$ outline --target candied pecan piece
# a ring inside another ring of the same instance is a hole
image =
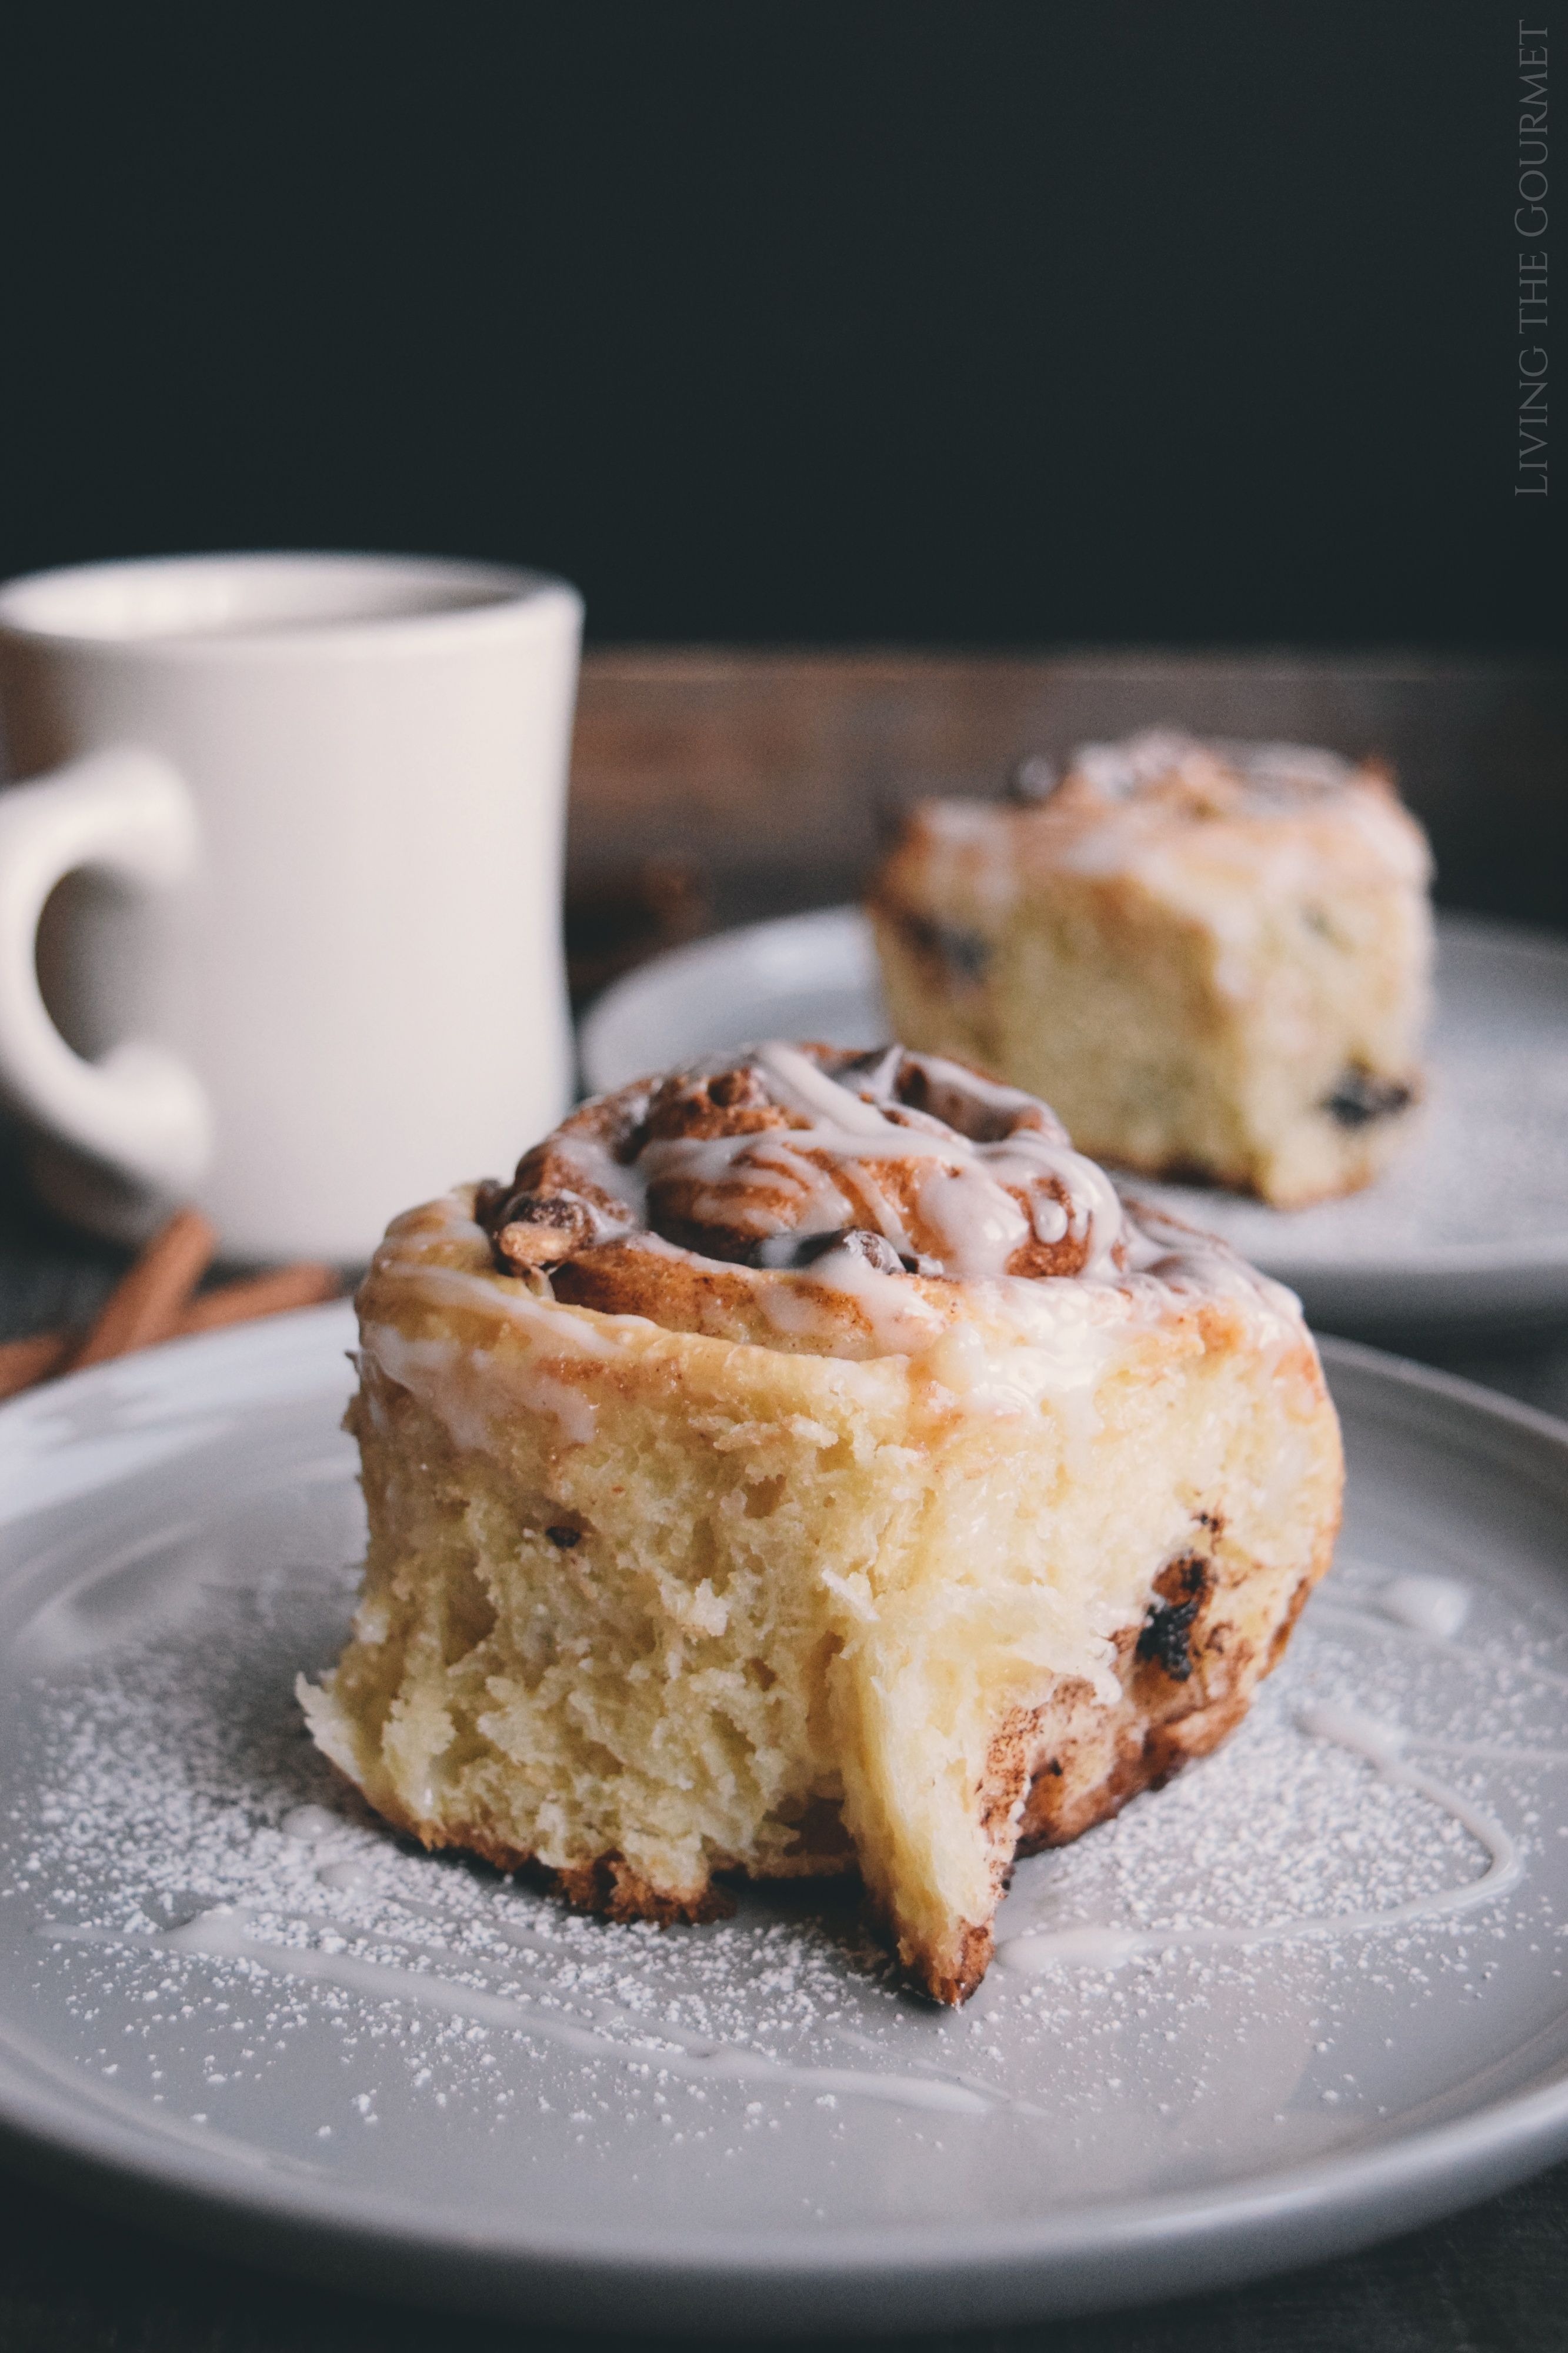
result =
[[[589,1208],[580,1199],[567,1196],[522,1193],[506,1203],[504,1220],[492,1230],[492,1248],[503,1270],[544,1270],[561,1263],[594,1240],[595,1221]]]

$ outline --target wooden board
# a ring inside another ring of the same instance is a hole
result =
[[[1064,654],[744,651],[687,649],[593,649],[584,659],[575,745],[570,849],[574,872],[584,877],[648,854],[687,858],[701,871],[721,917],[807,903],[853,890],[876,854],[878,804],[927,794],[993,792],[1018,757],[1167,721],[1196,732],[1290,740],[1391,757],[1438,851],[1441,896],[1453,903],[1568,924],[1568,671],[1542,662],[1305,653],[1068,652]]]

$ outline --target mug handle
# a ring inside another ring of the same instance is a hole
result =
[[[210,1106],[194,1073],[164,1050],[145,1041],[125,1041],[93,1063],[68,1046],[47,1012],[37,976],[37,938],[40,916],[50,892],[66,875],[82,867],[98,866],[153,887],[170,884],[190,872],[196,854],[196,823],[189,793],[174,769],[153,753],[127,747],[87,754],[36,779],[0,791],[0,1091],[25,1117],[56,1138],[139,1184],[159,1191],[181,1192],[202,1173],[211,1154]]]

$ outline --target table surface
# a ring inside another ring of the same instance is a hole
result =
[[[1121,2315],[1032,2328],[874,2340],[895,2353],[899,2346],[1049,2349],[1057,2353],[1557,2353],[1568,2338],[1568,2164],[1465,2214],[1351,2258],[1216,2295]],[[436,2353],[452,2344],[453,2321],[298,2284],[181,2249],[148,2232],[96,2217],[33,2182],[15,2182],[0,2211],[0,2346],[5,2353]],[[124,1263],[123,1252],[85,1240],[50,1221],[28,1198],[16,1136],[0,1130],[0,1340],[89,1316]],[[1405,1351],[1568,1419],[1568,1332],[1518,1344],[1438,1347],[1429,1339],[1407,1339]],[[461,2324],[471,2353],[516,2345],[590,2348],[622,2342],[481,2321]]]

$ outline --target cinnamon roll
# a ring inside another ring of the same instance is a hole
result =
[[[933,1055],[767,1044],[626,1088],[585,1105],[521,1160],[511,1181],[466,1187],[394,1222],[359,1295],[361,1384],[353,1409],[372,1536],[353,1636],[336,1669],[300,1694],[319,1745],[387,1819],[426,1842],[549,1872],[569,1901],[621,1917],[696,1922],[724,1907],[723,1880],[858,1872],[910,1977],[939,2001],[963,2000],[986,1968],[994,1913],[1017,1854],[1070,1839],[1216,1744],[1240,1719],[1331,1551],[1342,1478],[1337,1424],[1296,1302],[1216,1242],[1124,1199],[1038,1100]]]
[[[1025,762],[1003,802],[933,801],[916,808],[875,880],[868,902],[888,1006],[898,1032],[915,1045],[968,1059],[1048,1098],[1082,1149],[1143,1173],[1213,1180],[1286,1207],[1354,1190],[1374,1178],[1403,1143],[1422,1091],[1421,1041],[1427,1013],[1432,943],[1426,839],[1381,767],[1288,744],[1201,744],[1166,730],[1080,748],[1060,778],[1041,760]]]

